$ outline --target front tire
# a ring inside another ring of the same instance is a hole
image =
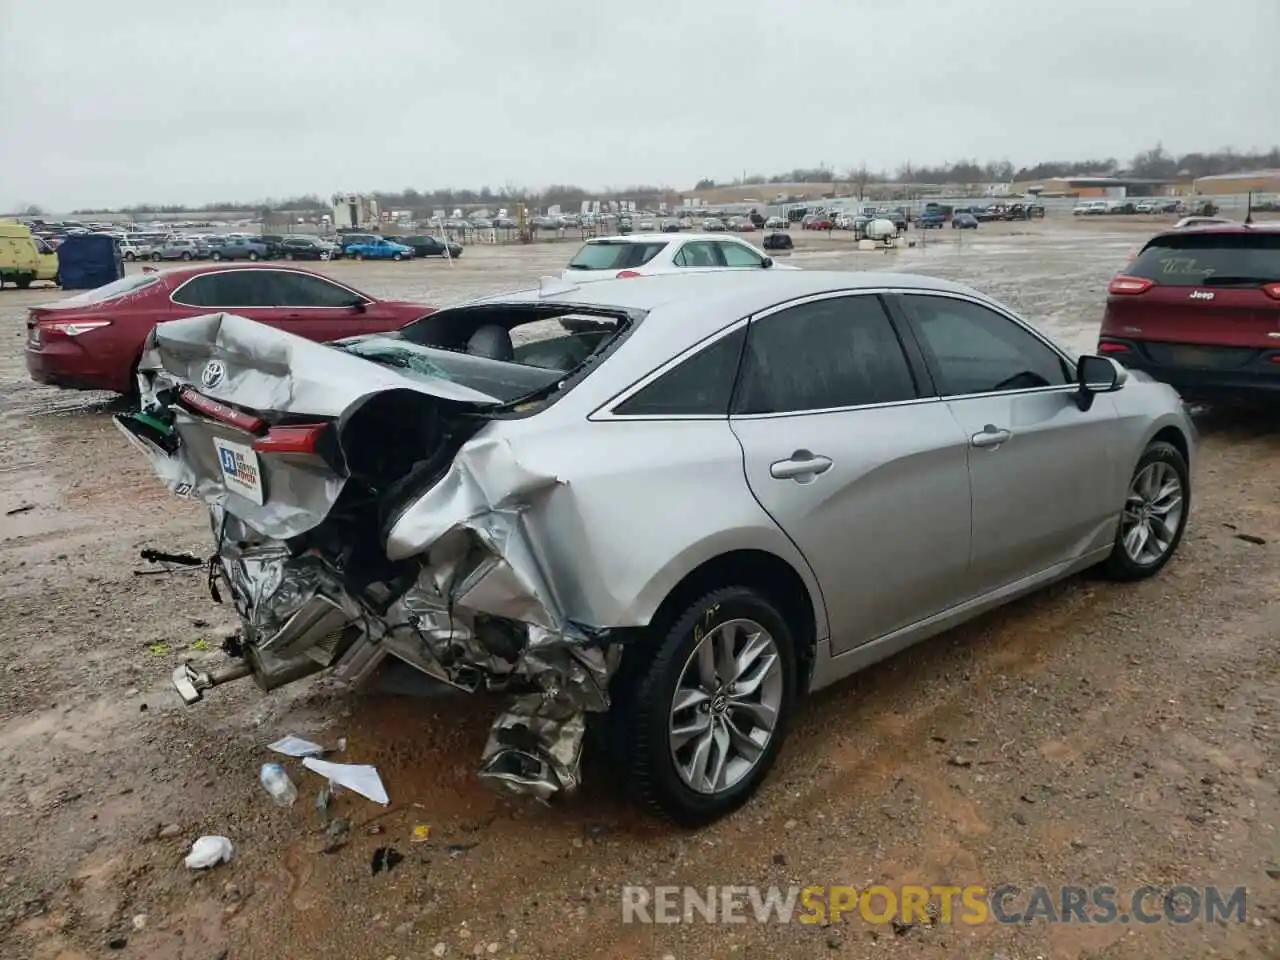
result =
[[[750,587],[730,586],[706,594],[684,610],[649,650],[633,649],[626,654],[610,719],[618,757],[625,766],[624,779],[633,801],[681,825],[691,827],[709,823],[737,809],[751,797],[767,775],[783,743],[794,703],[797,671],[793,635],[774,603]]]
[[[259,255],[254,251],[250,251],[247,257],[248,261],[255,261],[259,260]]]
[[[1184,533],[1189,514],[1191,489],[1187,464],[1179,450],[1171,444],[1161,441],[1150,444],[1139,459],[1128,489],[1112,552],[1102,566],[1103,573],[1115,581],[1130,582],[1148,578],[1159,572],[1176,552]]]
[[[220,252],[215,251],[211,255],[211,260],[216,261],[221,261],[223,258]]]
[[[160,262],[162,259],[162,255],[159,253],[153,253],[150,259],[154,262]]]

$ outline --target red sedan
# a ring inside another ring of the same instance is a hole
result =
[[[380,300],[320,274],[290,266],[216,264],[131,275],[80,295],[29,309],[26,364],[33,381],[69,388],[133,393],[135,371],[148,332],[159,322],[217,312],[233,313],[280,328],[315,341],[330,341],[352,336],[394,330],[435,310],[431,307],[409,302]]]

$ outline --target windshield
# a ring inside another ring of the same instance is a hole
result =
[[[156,277],[148,275],[136,275],[126,277],[78,295],[62,300],[63,304],[76,304],[99,303],[142,289],[158,282]]]
[[[583,270],[618,270],[637,267],[649,263],[667,244],[663,242],[594,241],[584,244],[569,264],[570,269]]]
[[[1206,285],[1229,278],[1242,285],[1280,282],[1280,232],[1268,233],[1259,231],[1247,233],[1191,233],[1181,236],[1159,238],[1151,242],[1125,270],[1128,275],[1151,280],[1160,285],[1179,286],[1197,286]]]

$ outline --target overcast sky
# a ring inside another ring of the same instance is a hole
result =
[[[1050,158],[1127,157],[1161,139],[1171,152],[1280,143],[1280,0],[526,0],[163,0],[0,0],[0,210],[27,201],[55,210],[146,201],[178,203],[384,189],[576,183],[593,189],[647,182],[688,189],[696,180],[813,166],[889,168],[970,157],[1028,163]]]

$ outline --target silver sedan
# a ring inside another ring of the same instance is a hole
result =
[[[798,698],[1009,600],[1091,566],[1130,582],[1156,574],[1176,552],[1188,518],[1194,431],[1177,393],[1102,356],[1073,357],[998,302],[936,278],[867,273],[728,271],[582,284],[547,278],[539,288],[434,312],[398,332],[323,345],[226,313],[157,325],[138,371],[145,413],[116,419],[174,492],[209,505],[220,579],[244,622],[243,657],[214,670],[180,667],[173,680],[187,701],[236,676],[253,676],[265,690],[326,669],[354,686],[369,682],[389,656],[457,688],[503,688],[514,696],[492,727],[480,774],[514,792],[545,797],[577,787],[587,726],[596,727],[620,781],[637,801],[686,825],[709,821],[741,805],[762,782],[780,750]]]

